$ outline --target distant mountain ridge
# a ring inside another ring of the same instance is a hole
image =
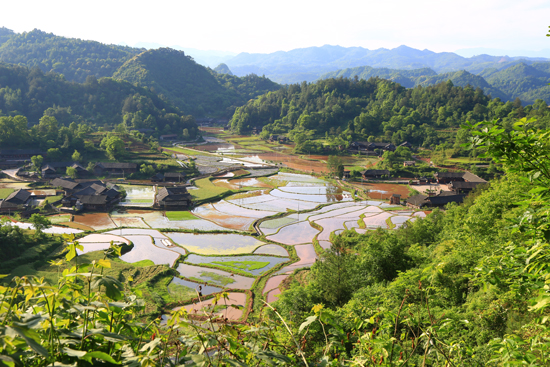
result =
[[[325,46],[296,49],[286,52],[280,51],[268,54],[258,54],[242,53],[230,59],[225,62],[235,75],[241,75],[252,72],[259,75],[264,74],[271,79],[280,83],[296,83],[304,80],[310,82],[318,79],[322,74],[336,70],[364,66],[379,68],[401,69],[405,70],[429,68],[438,73],[461,70],[465,70],[475,74],[491,67],[501,69],[520,62],[529,63],[540,61],[546,61],[550,59],[482,55],[466,58],[451,52],[436,53],[428,50],[419,50],[405,46],[400,46],[391,50],[383,48],[375,50],[370,50],[360,47],[346,47],[326,45]]]
[[[550,104],[550,62],[534,62],[530,65],[521,62],[508,64],[507,68],[499,69],[494,67],[485,69],[477,75],[464,70],[450,72],[438,74],[433,70],[429,68],[406,70],[400,69],[376,68],[368,66],[350,68],[322,74],[320,79],[345,77],[352,78],[356,76],[361,79],[368,79],[372,77],[377,77],[391,80],[409,88],[433,85],[451,80],[454,85],[464,87],[468,85],[474,88],[482,88],[486,94],[490,94],[494,98],[499,98],[504,101],[512,100],[519,98],[523,103],[532,104],[537,99],[543,99]]]

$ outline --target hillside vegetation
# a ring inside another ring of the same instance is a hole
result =
[[[544,101],[538,101],[532,106],[522,107],[520,102],[502,102],[497,99],[492,99],[483,93],[482,88],[460,87],[454,86],[452,82],[448,82],[426,87],[419,86],[412,89],[405,88],[397,83],[383,79],[355,80],[339,78],[322,80],[310,84],[304,83],[291,85],[253,100],[237,110],[231,121],[232,129],[240,133],[248,133],[255,127],[262,131],[262,137],[266,138],[273,134],[287,133],[298,145],[312,138],[324,138],[331,139],[341,137],[342,144],[355,140],[384,141],[399,144],[406,141],[427,147],[441,143],[435,130],[457,128],[467,121],[481,121],[487,119],[500,118],[510,122],[516,118],[531,115],[540,116],[539,123],[545,126],[548,122],[548,108]]]
[[[170,101],[181,110],[188,114],[199,116],[231,116],[236,106],[241,105],[247,100],[265,92],[278,89],[278,85],[265,78],[250,76],[240,78],[226,74],[220,75],[198,64],[183,52],[167,48],[143,52],[129,60],[114,74],[114,78],[128,81],[134,84],[146,87],[158,94],[163,98]]]
[[[68,82],[62,78],[59,74],[51,73],[44,74],[40,69],[30,69],[19,66],[0,65],[0,110],[4,114],[12,116],[19,115],[25,116],[33,126],[44,115],[55,117],[60,124],[67,126],[72,122],[85,123],[89,126],[102,126],[106,124],[110,126],[126,122],[128,127],[141,128],[145,127],[154,129],[180,132],[184,128],[196,128],[195,122],[182,117],[178,110],[168,103],[162,100],[155,94],[143,88],[135,86],[125,81],[118,81],[111,78],[102,78],[97,80],[93,77],[88,78],[87,82],[83,84]]]
[[[62,74],[68,81],[84,82],[88,76],[103,77],[109,77],[128,59],[143,50],[135,48],[103,44],[99,42],[70,38],[61,37],[35,29],[34,31],[11,35],[4,43],[0,42],[0,61],[32,68],[36,67],[45,72],[54,72]],[[0,32],[0,41],[2,36]]]

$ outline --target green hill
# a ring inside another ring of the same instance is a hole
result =
[[[196,125],[193,119],[181,116],[176,108],[161,99],[155,94],[145,88],[137,87],[127,82],[106,78],[96,79],[92,76],[88,78],[87,82],[82,84],[65,81],[60,75],[53,73],[44,73],[38,68],[31,69],[19,66],[0,64],[0,112],[11,116],[18,115],[25,115],[31,124],[36,123],[45,114],[56,117],[61,124],[68,125],[72,122],[83,123],[98,126],[120,124],[124,119],[129,127],[158,129],[160,131],[169,131],[180,134],[183,128],[194,129]]]
[[[217,66],[217,67],[213,69],[216,73],[221,74],[223,74],[234,75],[226,64],[222,63]]]
[[[237,106],[244,104],[247,100],[265,92],[278,89],[278,85],[265,78],[261,78],[254,76],[240,78],[226,74],[221,75],[198,64],[183,52],[167,48],[146,51],[130,59],[114,74],[114,78],[128,81],[134,84],[146,87],[168,100],[185,113],[197,116],[206,116],[227,117],[231,116]]]
[[[11,37],[15,35],[15,33],[11,30],[4,27],[1,27],[0,30],[0,45],[1,45],[9,40]]]
[[[502,70],[497,70],[493,69],[484,71],[485,78],[492,86],[501,90],[513,99],[518,98],[525,103],[533,103],[537,99],[542,99],[549,103],[550,101],[550,88],[547,83],[550,83],[550,63],[537,63],[532,65],[528,65],[523,63],[520,63]]]
[[[129,47],[106,45],[99,42],[70,38],[61,37],[35,29],[30,32],[12,35],[2,44],[2,32],[0,32],[0,61],[7,63],[16,64],[32,68],[37,67],[46,72],[54,72],[62,74],[68,81],[84,82],[89,75],[93,75],[97,78],[104,77],[109,77],[128,59],[142,50]]]

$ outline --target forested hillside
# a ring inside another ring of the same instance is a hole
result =
[[[68,81],[84,82],[89,75],[93,75],[97,78],[104,77],[109,77],[128,59],[138,53],[144,51],[136,48],[102,44],[98,42],[78,39],[61,37],[35,29],[31,31],[13,35],[4,43],[0,47],[0,61],[7,63],[16,64],[32,68],[37,67],[46,72],[54,72],[62,74]]]
[[[114,78],[125,80],[137,85],[147,87],[152,91],[159,94],[163,98],[170,101],[185,113],[197,116],[231,116],[235,108],[243,104],[249,99],[265,92],[278,89],[278,85],[265,78],[251,76],[241,79],[227,74],[222,76],[198,64],[183,52],[167,48],[143,52],[128,61],[114,74]]]
[[[161,131],[180,133],[183,128],[195,129],[196,125],[192,118],[182,117],[178,110],[168,103],[162,100],[155,94],[143,88],[134,86],[128,82],[115,80],[111,78],[102,78],[98,80],[91,76],[82,84],[65,81],[60,75],[53,73],[44,74],[39,68],[30,69],[20,66],[0,65],[0,111],[4,114],[12,116],[19,115],[25,116],[33,126],[44,114],[55,117],[60,124],[67,126],[72,122],[85,123],[91,126],[102,126],[106,124],[111,126],[125,122],[128,127],[157,129]],[[10,140],[5,140],[4,144],[10,145]]]
[[[291,85],[258,98],[237,109],[231,121],[232,129],[240,133],[249,133],[254,127],[262,129],[263,138],[273,134],[288,133],[293,140],[299,143],[309,137],[340,136],[346,141],[374,139],[396,143],[408,141],[416,145],[432,146],[439,143],[435,129],[456,128],[468,120],[473,121],[489,120],[495,118],[511,121],[515,118],[533,114],[541,115],[540,123],[546,125],[549,121],[547,104],[543,101],[538,101],[532,106],[522,107],[518,101],[505,103],[495,99],[490,99],[480,88],[458,87],[451,82],[442,83],[432,86],[407,89],[397,83],[383,79],[355,80],[339,78],[322,80],[310,84],[306,83]]]

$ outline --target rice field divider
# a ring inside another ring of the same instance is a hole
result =
[[[396,223],[395,225],[391,220],[392,217],[390,217],[385,220],[387,221],[385,221],[388,226],[388,227],[390,230],[395,228],[396,227]]]
[[[259,276],[255,276],[240,269],[230,267],[226,267],[221,265],[210,263],[199,263],[197,264],[189,264],[192,265],[207,268],[222,270],[228,272],[232,274],[239,275],[250,278],[256,278]]]
[[[360,229],[366,229],[366,226],[364,222],[365,215],[364,213],[360,215],[358,220],[357,222],[359,226]]]

